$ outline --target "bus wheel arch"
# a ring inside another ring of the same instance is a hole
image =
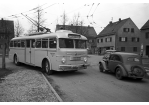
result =
[[[17,54],[15,52],[13,59],[14,64],[18,66],[20,64],[18,58]]]
[[[42,70],[48,74],[49,75],[50,75],[54,72],[51,70],[51,67],[50,60],[49,60],[46,58],[45,57],[42,61]]]

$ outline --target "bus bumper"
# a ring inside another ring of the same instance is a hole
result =
[[[87,69],[87,66],[89,66],[89,64],[82,64],[78,65],[59,65],[59,69],[64,71],[68,71],[75,70]]]

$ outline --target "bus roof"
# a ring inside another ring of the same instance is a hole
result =
[[[12,40],[16,40],[27,39],[36,39],[47,38],[51,37],[64,38],[70,38],[68,36],[69,34],[74,35],[78,35],[82,37],[78,38],[74,38],[75,39],[82,39],[86,40],[88,39],[84,36],[80,34],[74,33],[70,31],[64,30],[60,30],[58,31],[54,32],[56,33],[45,33],[37,34],[36,36],[36,34],[32,36],[25,36],[13,38]],[[72,39],[73,39],[73,38],[72,38]]]

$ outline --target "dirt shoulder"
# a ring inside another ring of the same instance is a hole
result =
[[[0,70],[0,102],[58,102],[58,100],[57,98],[49,87],[48,85],[41,75],[41,72],[34,70],[25,69],[21,68],[10,68],[5,70],[1,69]]]

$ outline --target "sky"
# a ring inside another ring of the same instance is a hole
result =
[[[43,17],[46,21],[44,25],[48,28],[50,28],[53,33],[55,30],[56,24],[62,24],[62,19],[61,15],[62,15],[65,10],[65,12],[68,18],[68,22],[66,24],[73,20],[73,16],[79,13],[80,15],[79,19],[84,21],[84,25],[94,27],[97,34],[102,31],[104,27],[105,27],[109,24],[109,20],[114,22],[119,20],[120,17],[122,19],[131,18],[132,20],[136,25],[139,29],[149,20],[149,3],[145,0],[136,1],[130,0],[122,2],[115,0],[73,0],[75,1],[69,0],[52,0],[54,1],[48,0],[5,0],[0,2],[0,18],[4,18],[6,20],[11,20],[15,22],[15,21],[19,20],[19,21],[24,29],[25,29],[25,33],[28,31],[31,26],[32,23],[22,15],[20,14],[22,13],[34,19],[35,15],[37,15],[37,11],[32,9],[38,7],[36,6],[41,6],[42,9],[44,14]]]

